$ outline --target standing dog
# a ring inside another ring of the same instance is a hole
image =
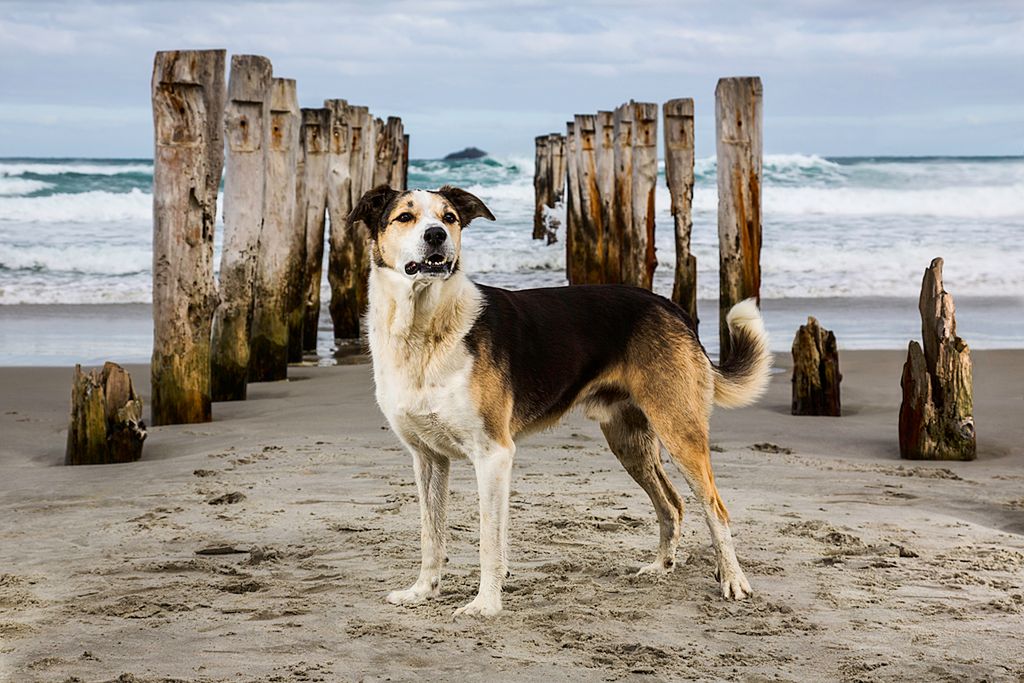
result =
[[[716,488],[710,462],[708,423],[713,404],[733,408],[751,403],[766,389],[771,361],[761,317],[752,299],[734,306],[727,317],[734,351],[721,367],[712,365],[685,315],[674,303],[641,288],[607,285],[511,291],[474,284],[460,271],[461,230],[476,218],[495,218],[476,196],[455,187],[399,192],[381,185],[360,198],[349,222],[364,221],[373,237],[367,325],[378,402],[392,428],[412,454],[420,505],[422,562],[419,577],[409,589],[392,591],[386,599],[393,604],[416,603],[438,595],[446,556],[449,461],[464,457],[473,463],[478,484],[480,519],[480,582],[478,595],[454,614],[493,616],[502,609],[502,583],[505,578],[511,472],[517,437],[552,425],[573,406],[580,405],[599,423],[615,456],[652,500],[661,529],[657,560],[639,572],[664,574],[673,568],[684,504],[662,467],[659,443],[665,445],[705,511],[717,558],[717,574],[724,597],[742,599],[752,591],[737,561],[728,525],[728,514]]]

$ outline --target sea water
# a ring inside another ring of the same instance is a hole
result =
[[[1024,347],[1024,331],[1016,320],[1024,293],[1024,157],[874,157],[840,158],[792,154],[764,157],[762,295],[770,328],[779,327],[774,346],[787,349],[798,321],[812,313],[839,332],[841,346],[881,348],[903,347],[915,328],[913,304],[919,292],[923,270],[936,255],[945,258],[945,285],[957,301],[959,318],[973,321],[974,346]],[[139,304],[151,301],[152,160],[140,159],[7,159],[0,159],[0,359],[0,364],[36,358],[12,328],[38,307],[6,308],[34,304]],[[434,188],[449,182],[478,195],[498,218],[494,223],[479,219],[464,232],[463,267],[476,281],[511,288],[564,285],[565,241],[550,245],[531,239],[533,214],[533,159],[516,156],[465,161],[412,160],[408,179],[412,188]],[[712,320],[718,283],[716,167],[714,157],[696,160],[692,244],[698,265],[698,296],[702,301],[701,319]],[[661,170],[656,195],[657,292],[671,292],[674,254],[670,200]],[[223,229],[218,223],[216,237],[217,263]],[[74,354],[74,339],[68,336],[68,352]],[[74,318],[89,317],[85,307]]]

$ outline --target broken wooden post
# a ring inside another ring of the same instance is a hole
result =
[[[550,141],[550,136],[544,135],[535,138],[535,158],[534,181],[535,206],[532,236],[535,240],[544,239],[547,233],[546,217],[547,213],[546,208],[549,204],[551,197],[552,171]]]
[[[841,416],[840,384],[842,377],[839,368],[839,360],[836,340],[833,332],[822,328],[814,317],[808,317],[807,323],[798,329],[792,347],[793,366],[791,414],[795,415],[816,416],[836,416]]]
[[[899,440],[901,457],[908,459],[971,460],[977,458],[976,437],[973,410],[972,364],[968,345],[956,333],[955,309],[951,295],[944,290],[942,279],[943,260],[936,257],[925,271],[919,303],[922,325],[923,348],[915,341],[910,342],[901,380],[903,396],[899,417]]]
[[[101,372],[83,373],[80,364],[75,367],[71,396],[71,416],[68,434],[65,461],[65,465],[82,465],[131,462],[139,459],[147,435],[144,421],[142,400],[134,390],[129,373],[116,363],[106,362]]]
[[[271,84],[270,117],[265,156],[265,193],[263,226],[261,231],[255,281],[253,315],[250,336],[249,380],[255,382],[283,380],[287,378],[289,326],[288,305],[292,291],[287,279],[293,271],[299,241],[295,218],[296,190],[296,167],[299,144],[300,113],[297,101],[295,80],[274,77]]]
[[[676,252],[674,284],[672,298],[690,317],[695,332],[698,328],[697,305],[697,274],[696,259],[690,250],[692,225],[692,204],[694,185],[694,104],[692,98],[682,98],[668,101],[663,106],[665,133],[665,176],[671,199],[671,212],[673,216]]]
[[[655,193],[657,181],[657,134],[658,106],[652,103],[633,103],[632,138],[632,172],[631,191],[632,205],[631,228],[622,247],[622,262],[625,266],[623,282],[651,290],[653,282],[653,274],[657,264],[655,249]]]
[[[249,356],[249,328],[252,314],[253,284],[263,213],[264,189],[264,140],[269,119],[269,95],[273,69],[268,58],[252,55],[232,55],[225,118],[226,153],[223,210],[224,234],[219,273],[219,304],[215,312],[212,331],[211,388],[213,401],[245,400],[246,396]]]
[[[718,196],[718,224],[720,255],[720,284],[719,307],[720,359],[727,360],[731,351],[731,342],[726,317],[733,305],[753,296],[760,303],[761,199],[762,155],[762,85],[759,77],[721,78],[716,88],[717,182]]]
[[[617,262],[609,261],[609,270],[613,275],[617,266],[618,272],[615,282],[627,282],[623,251],[627,235],[631,232],[632,220],[632,187],[633,165],[632,137],[633,133],[633,108],[630,102],[619,106],[613,113],[613,159],[614,167],[612,213],[613,222],[609,232],[611,241],[615,243],[618,254]]]
[[[347,121],[347,144],[345,154],[349,160],[347,188],[349,192],[343,203],[340,197],[335,199],[333,209],[330,193],[328,201],[331,223],[331,247],[328,276],[332,293],[330,304],[335,339],[354,339],[360,337],[360,320],[365,308],[368,271],[367,243],[369,238],[368,228],[361,222],[348,227],[347,220],[350,210],[372,183],[374,157],[369,151],[375,140],[373,119],[366,107],[346,106],[343,115]]]
[[[328,268],[328,279],[331,291],[329,306],[336,339],[340,330],[348,259],[346,222],[352,207],[352,175],[350,118],[352,110],[344,99],[325,100],[325,106],[330,112],[330,132],[328,162],[327,205],[330,222]]]
[[[152,422],[157,425],[204,422],[211,420],[210,361],[211,324],[217,298],[213,270],[213,250],[217,195],[224,159],[223,120],[225,101],[225,50],[156,52],[151,86],[155,140],[153,183],[153,300],[154,342],[151,366],[152,385]]]
[[[567,126],[565,159],[566,165],[566,269],[568,284],[586,284],[586,244],[582,231],[581,199],[579,182],[576,126],[575,122],[568,122]]]
[[[602,283],[620,283],[620,245],[613,237],[613,212],[615,163],[614,156],[614,132],[613,113],[609,111],[599,111],[595,118],[595,152],[597,193],[600,205],[600,219],[602,254]]]
[[[305,259],[303,291],[302,349],[309,351],[316,351],[320,309],[320,303],[328,189],[329,156],[331,128],[331,111],[326,108],[303,108],[302,112],[302,133],[301,140],[305,161],[303,184],[304,192],[304,207]]]

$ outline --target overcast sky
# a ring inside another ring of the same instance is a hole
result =
[[[368,106],[378,116],[401,115],[412,138],[412,157],[431,158],[473,144],[496,154],[531,154],[534,135],[562,130],[572,114],[611,108],[628,99],[659,102],[688,95],[696,99],[698,157],[714,154],[713,90],[719,76],[758,75],[764,80],[765,152],[834,155],[1024,155],[1024,1],[784,0],[769,3],[695,2],[486,2],[482,0],[444,0],[341,2],[53,2],[0,2],[0,156],[152,157],[149,87],[153,55],[156,50],[217,47],[270,57],[275,75],[296,78],[301,106],[318,106],[324,98],[340,97]]]

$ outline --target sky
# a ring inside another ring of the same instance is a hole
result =
[[[1024,1],[945,0],[785,0],[743,3],[711,0],[566,2],[455,0],[336,2],[193,2],[0,1],[0,156],[89,157],[152,157],[150,89],[153,55],[156,50],[215,48],[270,57],[276,76],[296,78],[301,106],[318,106],[327,97],[368,105],[376,116],[400,115],[411,138],[411,157],[431,159],[473,144],[497,155],[532,154],[534,136],[561,131],[574,114],[610,109],[629,99],[661,103],[676,96],[695,98],[697,156],[714,155],[714,88],[719,77],[758,75],[764,83],[764,152],[854,156],[893,155],[1024,155]]]

